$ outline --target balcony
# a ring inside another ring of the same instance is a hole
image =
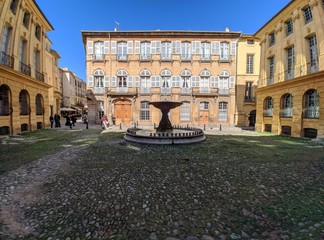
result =
[[[181,94],[191,94],[191,88],[181,88]]]
[[[208,87],[200,87],[199,90],[199,92],[205,94],[206,93],[210,93],[211,91],[212,90]]]
[[[280,116],[283,118],[291,118],[293,115],[293,108],[283,108],[285,109],[281,109],[280,112]]]
[[[271,108],[267,109],[264,109],[263,112],[263,116],[266,117],[272,117],[273,115],[273,109]]]
[[[103,61],[105,57],[104,58],[104,54],[94,54],[93,57],[93,61]]]
[[[117,87],[116,89],[117,93],[127,93],[128,92],[128,88],[126,87]]]
[[[201,96],[217,96],[217,89],[215,88],[204,87],[201,87],[197,88],[192,88],[192,95]]]
[[[103,87],[94,87],[93,89],[93,93],[96,94],[104,94],[105,92],[105,88]]]
[[[118,88],[112,88],[108,89],[108,91],[106,92],[108,96],[136,96],[137,94],[138,93],[136,88],[120,87],[116,87]]]
[[[220,88],[218,91],[218,94],[221,95],[229,95],[229,89],[227,88],[228,89],[224,88]]]
[[[254,103],[255,101],[255,97],[245,96],[244,102],[249,102]]]
[[[117,55],[117,61],[127,61],[128,59],[127,55]]]
[[[285,80],[290,80],[294,78],[294,71],[292,70],[288,71],[285,71]]]
[[[171,59],[171,55],[169,56],[162,56],[161,54],[161,61],[171,61],[172,57]]]
[[[315,119],[319,118],[319,107],[315,107],[316,106],[312,107],[309,107],[304,109],[303,114],[304,118],[311,118]]]
[[[191,55],[181,55],[181,61],[191,61]]]
[[[40,81],[44,82],[45,79],[44,74],[39,72],[35,70],[35,79],[36,79]]]
[[[151,55],[140,55],[140,61],[151,61]]]
[[[13,69],[14,67],[14,58],[11,56],[10,56],[6,53],[2,51],[0,53],[0,64],[1,64]]]
[[[161,93],[164,94],[171,94],[171,88],[169,87],[161,87]]]
[[[151,91],[150,87],[141,87],[140,89],[140,93],[143,94],[150,94],[150,89]]]
[[[314,73],[319,71],[319,66],[318,61],[315,61],[307,63],[307,73],[309,74]]]
[[[30,66],[25,64],[22,62],[20,62],[19,65],[20,66],[19,69],[20,72],[26,75],[31,76],[31,68]]]
[[[207,56],[201,56],[200,60],[204,62],[204,61],[207,62],[211,60],[211,59],[210,55],[205,55]]]

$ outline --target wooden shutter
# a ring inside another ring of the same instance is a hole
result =
[[[116,87],[117,83],[117,77],[116,76],[112,76],[111,81],[111,87]]]
[[[176,87],[180,87],[180,83],[181,77],[180,76],[176,76]]]
[[[93,54],[93,41],[88,41],[87,44],[87,53],[89,54]]]
[[[215,41],[211,42],[211,54],[214,55],[219,55],[220,53],[220,42],[218,41]]]
[[[175,87],[176,85],[176,76],[172,76],[171,79],[171,87]]]
[[[151,87],[156,87],[156,76],[151,76]]]
[[[110,42],[108,41],[104,41],[104,54],[109,54],[109,46]]]
[[[135,76],[135,87],[140,87],[140,76]]]
[[[181,41],[172,41],[172,53],[175,54],[180,54],[181,52]]]
[[[215,79],[215,88],[219,88],[219,76],[216,76]]]
[[[151,54],[156,54],[156,41],[152,41],[151,44]]]
[[[135,41],[135,54],[140,54],[140,41]]]
[[[129,87],[133,87],[133,77],[132,76],[128,76],[127,79],[127,86]]]
[[[127,54],[133,54],[133,41],[127,41]]]
[[[110,87],[109,80],[109,76],[104,76],[104,87]]]
[[[157,54],[161,54],[161,41],[156,41],[156,51],[155,49],[156,53]]]
[[[236,41],[232,41],[230,44],[230,55],[236,55]]]
[[[228,87],[233,88],[235,87],[235,76],[230,76],[230,85],[229,83],[230,86]]]
[[[201,50],[201,42],[199,41],[193,41],[192,44],[192,54],[200,54]]]
[[[90,88],[94,87],[94,77],[92,76],[88,76],[88,87],[92,87]]]
[[[116,54],[117,52],[117,42],[115,41],[111,41],[111,54]]]
[[[156,87],[160,87],[161,77],[160,76],[156,76]]]

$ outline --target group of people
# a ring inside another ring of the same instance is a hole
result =
[[[55,113],[54,117],[52,114],[49,118],[51,126],[52,129],[55,122],[55,128],[60,127],[61,127],[60,119],[61,119],[59,114]]]

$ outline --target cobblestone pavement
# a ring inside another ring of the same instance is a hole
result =
[[[117,131],[121,131],[117,125],[101,132],[108,136],[105,141],[90,146],[73,146],[23,166],[0,176],[0,223],[4,222],[0,239],[66,239],[130,239],[169,240],[184,239],[188,240],[239,239],[289,239],[290,234],[279,224],[258,211],[255,207],[266,203],[273,196],[279,196],[290,189],[289,184],[293,184],[294,191],[305,184],[323,179],[323,173],[318,172],[324,165],[308,166],[301,182],[299,173],[294,173],[287,183],[280,183],[281,173],[271,175],[266,163],[259,166],[246,166],[240,162],[249,157],[243,149],[241,155],[234,157],[226,153],[217,153],[212,149],[206,148],[203,155],[195,155],[199,145],[193,145],[188,153],[187,147],[138,145],[127,143]],[[322,221],[314,222],[305,221],[295,223],[312,239],[313,230],[324,229],[324,217]],[[226,134],[256,136],[254,132],[246,132],[231,128]],[[245,186],[239,181],[244,177],[255,187]],[[209,134],[223,134],[224,132],[209,129]],[[74,129],[81,129],[85,125],[78,124]],[[98,128],[95,124],[89,128]]]

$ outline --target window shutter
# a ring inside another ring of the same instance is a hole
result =
[[[104,41],[104,54],[109,54],[109,41]]]
[[[135,54],[140,54],[140,41],[135,41]]]
[[[235,86],[235,76],[230,76],[230,88],[234,88]]]
[[[87,50],[88,54],[93,54],[93,41],[88,41],[87,43],[87,47],[88,49]]]
[[[110,87],[109,80],[109,76],[104,76],[104,87]]]
[[[210,86],[211,88],[215,88],[215,76],[213,76],[211,77]]]
[[[133,41],[127,41],[127,54],[133,54]]]
[[[199,41],[193,41],[192,44],[192,54],[200,54],[201,48],[201,42]]]
[[[230,55],[236,55],[236,41],[232,41],[230,44]]]
[[[181,41],[172,41],[172,53],[175,54],[180,54],[181,52]]]
[[[135,76],[135,87],[140,87],[140,76]]]
[[[151,54],[156,54],[156,41],[152,41],[151,44]]]
[[[127,79],[127,86],[129,87],[133,87],[133,77],[132,76],[128,76]]]
[[[156,76],[151,76],[151,87],[156,87]]]
[[[111,54],[116,54],[117,52],[117,42],[115,41],[111,41]]]
[[[215,88],[219,88],[219,76],[216,76],[215,79]]]
[[[171,85],[172,87],[176,87],[176,76],[172,76],[171,81]]]
[[[94,80],[93,76],[88,76],[88,87],[94,87]]]
[[[161,54],[161,41],[156,41],[156,51],[155,49],[156,53],[157,54]]]
[[[111,87],[116,87],[116,80],[117,80],[116,76],[112,76],[111,81]]]
[[[215,41],[211,42],[211,54],[214,55],[219,55],[220,53],[220,42],[218,41]]]
[[[160,87],[161,77],[160,76],[156,76],[156,87]]]

